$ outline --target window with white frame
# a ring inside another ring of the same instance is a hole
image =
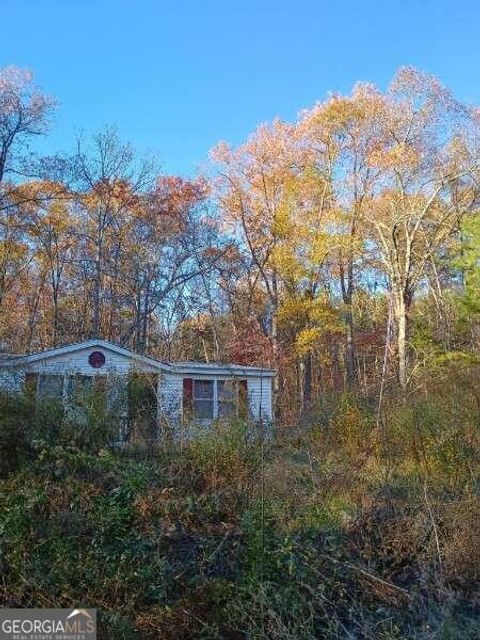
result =
[[[214,419],[226,419],[238,416],[244,418],[248,418],[248,404],[247,383],[245,379],[199,379],[183,378],[183,412],[184,420],[210,421]]]
[[[193,382],[193,404],[194,418],[200,420],[210,420],[214,418],[214,380],[199,380],[195,379]]]

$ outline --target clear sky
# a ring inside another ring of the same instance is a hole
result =
[[[480,102],[480,2],[476,0],[236,0],[170,0],[0,0],[0,67],[13,64],[34,70],[38,84],[60,101],[54,131],[42,146],[45,151],[69,149],[79,130],[94,131],[106,124],[116,124],[122,136],[141,148],[158,152],[165,172],[191,174],[207,157],[209,149],[220,139],[239,144],[259,124],[275,117],[292,120],[298,111],[324,98],[329,91],[347,92],[356,80],[369,80],[384,88],[398,66],[408,64],[438,75],[464,102]]]

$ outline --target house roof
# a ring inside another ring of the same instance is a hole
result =
[[[17,355],[5,354],[5,358],[0,358],[0,366],[7,367],[16,367],[44,360],[61,355],[72,353],[83,349],[96,348],[103,349],[131,358],[137,362],[148,365],[162,372],[183,375],[219,375],[242,376],[262,376],[271,377],[275,375],[275,370],[232,363],[175,362],[171,363],[160,361],[151,357],[141,355],[123,347],[108,341],[100,339],[93,339],[86,341],[70,344],[30,354]]]
[[[170,364],[175,372],[188,375],[202,374],[219,375],[246,376],[274,377],[276,371],[272,369],[232,363],[213,363],[191,362],[175,362]]]
[[[0,365],[11,362],[21,357],[17,354],[13,354],[6,352],[0,352]]]

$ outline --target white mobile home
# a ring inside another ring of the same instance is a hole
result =
[[[241,415],[242,405],[247,408],[246,416],[255,421],[270,421],[272,417],[272,386],[273,370],[236,364],[212,364],[192,362],[168,363],[138,354],[104,340],[96,339],[51,349],[38,353],[22,355],[0,354],[0,388],[14,393],[29,389],[39,396],[55,397],[68,405],[72,392],[72,385],[83,385],[87,387],[97,382],[99,388],[107,389],[109,380],[124,381],[132,374],[148,377],[154,392],[156,407],[152,409],[158,424],[162,418],[175,425],[190,423],[207,424],[215,420],[234,415]]]

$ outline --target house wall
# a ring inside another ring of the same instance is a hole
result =
[[[55,373],[59,374],[71,372],[81,375],[96,375],[110,372],[114,372],[120,374],[126,374],[132,370],[137,370],[154,373],[158,373],[158,369],[145,363],[137,362],[130,357],[105,349],[93,347],[78,350],[74,352],[56,355],[46,359],[26,364],[22,367],[23,371],[38,373]],[[105,355],[105,365],[98,369],[91,367],[88,361],[89,355],[95,351],[99,351]]]
[[[259,377],[251,377],[247,378],[247,386],[250,408],[255,420],[263,420],[270,421],[272,418],[272,378],[267,376],[263,377],[257,376]]]
[[[161,414],[170,422],[179,422],[181,418],[182,412],[183,386],[183,375],[164,373],[159,380],[158,395]]]
[[[144,362],[137,361],[125,355],[97,346],[90,346],[68,353],[60,354],[36,361],[22,364],[15,367],[0,369],[0,390],[12,393],[20,393],[24,390],[25,378],[25,373],[50,374],[65,376],[64,389],[64,398],[66,398],[67,388],[66,377],[70,375],[77,375],[94,376],[94,375],[119,377],[118,384],[123,384],[120,380],[134,370],[159,375],[159,388],[161,384],[161,372],[156,368]],[[88,361],[89,355],[95,351],[99,351],[105,355],[105,365],[98,369],[91,366]]]
[[[22,365],[15,369],[0,369],[0,389],[11,391],[19,391],[23,390],[25,373],[48,373],[60,375],[78,374],[83,375],[103,375],[107,374],[124,375],[133,370],[159,374],[158,389],[159,417],[163,415],[173,423],[181,423],[183,403],[183,378],[219,380],[240,378],[247,379],[248,400],[252,416],[255,420],[263,419],[268,421],[272,419],[272,380],[270,376],[244,375],[233,376],[216,374],[186,373],[160,372],[158,368],[145,362],[137,361],[131,357],[98,346],[90,346],[67,353],[59,354]],[[105,365],[98,369],[91,367],[88,361],[89,355],[94,351],[101,351],[105,356]]]
[[[14,371],[9,369],[0,370],[0,390],[5,391],[11,393],[18,393],[22,391],[24,382],[24,371]]]
[[[168,420],[175,422],[179,421],[182,417],[183,405],[183,378],[214,380],[236,379],[235,377],[223,375],[202,375],[193,373],[189,375],[183,374],[164,374],[159,384],[159,395],[161,410]],[[272,420],[272,381],[271,377],[265,376],[264,377],[256,376],[254,377],[247,377],[247,382],[248,400],[251,413],[254,420],[262,419],[268,421]],[[245,379],[244,375],[239,377]]]

